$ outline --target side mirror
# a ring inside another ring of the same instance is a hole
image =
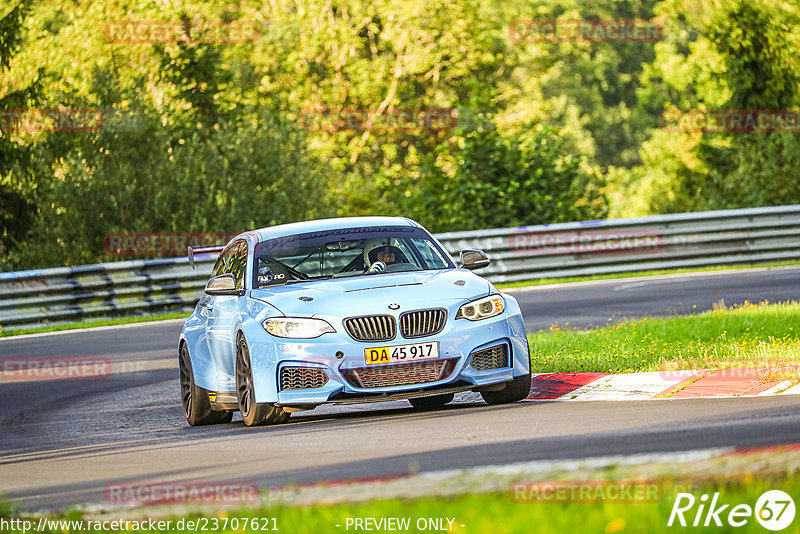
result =
[[[490,265],[490,261],[487,255],[482,250],[465,249],[460,252],[460,262],[463,269],[474,270],[484,268]]]
[[[242,294],[240,290],[236,288],[236,280],[232,274],[223,274],[210,279],[205,287],[205,293],[209,295],[237,295]]]

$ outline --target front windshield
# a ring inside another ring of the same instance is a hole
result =
[[[423,229],[408,226],[344,228],[300,234],[263,241],[256,246],[254,254],[254,289],[302,281],[361,276],[371,276],[394,272],[405,272],[453,268],[453,264],[446,254]]]

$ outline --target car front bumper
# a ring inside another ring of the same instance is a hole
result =
[[[530,372],[528,347],[521,315],[507,312],[486,320],[471,322],[465,319],[448,320],[444,330],[437,335],[414,339],[404,339],[399,336],[392,341],[375,343],[356,342],[340,327],[336,333],[326,334],[317,339],[276,341],[266,333],[255,340],[249,335],[250,353],[257,402],[269,402],[284,405],[316,405],[331,402],[355,402],[386,398],[404,398],[444,393],[454,390],[464,391],[499,384]],[[440,358],[401,364],[365,365],[364,349],[377,346],[390,346],[438,341]],[[324,372],[327,380],[318,387],[298,389],[281,389],[281,371],[285,368],[305,368]],[[473,356],[480,351],[500,345],[506,346],[506,364],[498,368],[479,370],[472,366]],[[366,387],[353,377],[364,370],[391,382],[393,371],[403,372],[406,382],[411,375],[412,383],[392,384],[384,386],[372,384]],[[414,373],[418,371],[422,382],[414,382]],[[436,367],[443,371],[432,380]],[[419,366],[410,372],[407,366]]]

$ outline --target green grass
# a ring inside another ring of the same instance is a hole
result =
[[[759,268],[790,266],[800,265],[799,261],[788,261],[784,262],[775,262],[759,264],[735,265],[723,265],[711,266],[703,268],[690,268],[659,270],[637,271],[622,273],[556,278],[543,278],[526,281],[511,282],[507,282],[495,284],[499,289],[547,285],[559,283],[569,283],[589,281],[620,279],[635,277],[690,273],[696,273],[725,270],[739,270]]]
[[[768,375],[770,379],[797,377],[797,371],[789,369],[785,377],[780,376],[783,370],[775,368],[800,365],[800,302],[755,305],[748,303],[731,308],[718,304],[713,310],[696,315],[659,319],[650,318],[587,331],[570,330],[568,325],[553,325],[546,331],[528,335],[534,372],[605,372],[620,373],[646,371],[690,369],[717,369],[747,367],[765,367],[774,370]]]
[[[697,511],[701,495],[719,493],[718,505],[730,504],[720,516],[724,526],[705,529],[688,527],[691,531],[724,532],[767,532],[750,516],[745,526],[734,529],[725,524],[727,514],[734,505],[745,504],[753,508],[759,496],[768,490],[781,489],[796,498],[800,493],[800,478],[787,473],[773,478],[749,475],[720,482],[679,484],[674,481],[660,481],[659,502],[646,503],[604,502],[585,503],[542,501],[513,501],[511,492],[484,494],[472,494],[449,498],[430,497],[407,500],[377,500],[362,504],[317,505],[308,507],[278,507],[245,509],[202,516],[198,514],[183,516],[184,521],[205,516],[208,525],[213,525],[215,519],[221,527],[226,519],[239,518],[239,529],[229,527],[214,529],[219,532],[254,532],[252,528],[241,529],[241,518],[275,518],[278,531],[286,533],[333,533],[356,532],[353,527],[346,528],[348,518],[409,518],[412,526],[407,532],[420,532],[415,525],[420,518],[449,518],[455,520],[449,532],[458,533],[527,534],[563,532],[600,533],[629,532],[673,532],[687,529],[676,525],[666,527],[679,488],[688,488],[697,500],[695,506],[684,515],[690,526]],[[782,533],[800,533],[799,522],[795,519],[794,523]],[[66,528],[57,532],[67,534],[79,530]],[[104,519],[115,520],[117,515],[111,512]],[[139,518],[147,518],[147,509],[142,509]],[[69,517],[77,520],[81,515],[73,512]],[[186,532],[173,528],[162,532]],[[141,532],[153,532],[148,529],[137,530]],[[173,516],[173,522],[182,518]]]
[[[50,326],[35,328],[26,328],[10,330],[6,329],[0,329],[0,337],[6,337],[30,334],[89,328],[118,325],[175,319],[187,319],[190,313],[182,312],[176,313],[169,313],[147,316],[124,318],[109,319],[83,322],[76,322]]]

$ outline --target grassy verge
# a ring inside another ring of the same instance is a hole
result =
[[[744,270],[749,269],[800,265],[800,262],[794,261],[788,261],[786,262],[776,262],[760,264],[736,265],[725,265],[711,266],[703,268],[691,268],[660,270],[638,271],[623,273],[557,278],[544,278],[527,281],[509,282],[495,284],[499,289],[546,285],[560,283],[569,283],[587,281],[593,281],[611,279],[621,279],[635,277],[690,273],[697,273],[726,270]]]
[[[747,367],[767,368],[765,379],[798,379],[798,371],[784,366],[800,366],[800,302],[765,304],[756,305],[748,303],[730,308],[720,304],[710,311],[692,316],[658,319],[645,319],[587,331],[570,330],[553,324],[549,330],[529,335],[533,369],[537,372],[612,372],[616,373],[688,369],[717,369]]]
[[[591,533],[637,532],[674,532],[679,525],[667,526],[678,492],[686,490],[687,486],[669,481],[660,481],[656,497],[650,502],[625,502],[609,499],[592,502],[569,502],[552,497],[535,500],[514,500],[512,492],[466,495],[450,498],[422,498],[406,500],[377,500],[364,504],[319,505],[311,507],[277,507],[244,509],[207,516],[197,515],[170,518],[172,527],[158,530],[130,527],[126,530],[103,530],[107,532],[139,531],[144,532],[181,532],[192,531],[185,522],[198,520],[210,530],[220,532],[260,532],[263,526],[287,533],[334,533],[364,531],[354,527],[354,520],[370,518],[376,521],[398,518],[408,521],[407,532],[444,531],[462,533],[526,533],[580,532]],[[753,510],[759,497],[768,490],[780,489],[795,497],[800,494],[800,478],[786,474],[773,478],[747,476],[703,485],[689,484],[689,492],[696,498],[695,505],[683,514],[690,526],[697,514],[701,494],[712,496],[719,491],[718,505],[730,505],[719,516],[723,526],[714,526],[700,531],[728,532],[732,529],[727,523],[727,515],[735,505],[746,504]],[[751,514],[742,527],[733,529],[738,532],[766,532]],[[79,532],[77,528],[61,528],[42,529],[38,532],[64,533]],[[257,529],[242,526],[244,518],[257,518]],[[800,533],[800,527],[796,519],[791,526],[782,532]],[[377,528],[374,522],[370,530],[385,532],[390,530]],[[78,521],[81,515],[73,513],[68,517]],[[182,519],[183,529],[173,526]],[[107,519],[117,519],[112,512]],[[24,530],[5,530],[10,533]]]
[[[4,329],[0,329],[0,337],[6,337],[30,334],[99,327],[166,320],[175,319],[183,319],[188,318],[189,313],[185,312],[178,312],[174,313],[170,313],[147,316],[125,318],[109,319],[93,321],[69,323],[36,328],[27,328],[10,330]]]

